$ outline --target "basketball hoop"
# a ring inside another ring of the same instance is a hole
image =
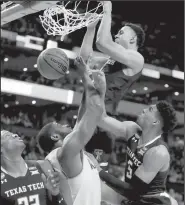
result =
[[[101,2],[87,1],[70,1],[65,4],[66,3],[62,2],[62,5],[57,5],[53,7],[49,8],[44,11],[43,16],[39,16],[43,27],[46,31],[48,35],[52,35],[54,36],[59,35],[61,36],[61,40],[63,40],[65,36],[66,35],[90,24],[101,18],[102,18],[103,10],[103,3]]]

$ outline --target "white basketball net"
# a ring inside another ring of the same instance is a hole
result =
[[[39,16],[43,27],[46,31],[48,35],[60,35],[62,40],[64,39],[65,35],[66,35],[74,31],[83,28],[81,27],[86,27],[87,25],[92,23],[101,18],[102,18],[103,10],[103,6],[102,2],[86,1],[68,1],[67,3],[61,2],[64,4],[60,5],[57,5],[48,9],[44,10],[43,16]]]

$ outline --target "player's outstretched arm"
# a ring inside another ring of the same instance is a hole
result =
[[[80,51],[80,55],[84,60],[87,64],[87,61],[90,55],[92,55],[93,51],[93,43],[95,32],[96,26],[99,20],[97,17],[97,20],[93,23],[92,23],[87,26],[87,30],[83,39],[83,40]]]
[[[102,113],[102,108],[99,100],[99,96],[98,96],[94,93],[93,93],[87,104],[86,110],[81,120],[78,124],[78,125],[64,140],[62,148],[61,158],[62,159],[71,159],[77,155],[81,153],[80,152],[85,146],[92,136]]]
[[[94,39],[96,26],[99,20],[99,19],[93,23],[88,25],[87,28],[87,30],[85,36],[84,36],[80,51],[80,55],[83,59],[89,66],[90,69],[99,69],[107,62],[108,58],[109,57],[93,56],[93,41]]]
[[[104,12],[98,32],[97,37],[96,44],[98,49],[102,52],[108,55],[114,60],[126,65],[133,70],[133,74],[135,74],[142,70],[144,63],[144,59],[142,55],[136,51],[134,50],[127,49],[120,45],[114,42],[111,35],[111,17],[112,5],[110,1],[104,1]]]
[[[102,116],[101,120],[98,126],[104,130],[113,134],[114,136],[123,138],[126,141],[135,134],[138,134],[140,136],[142,130],[141,129],[139,125],[132,121],[126,121],[122,122],[114,118],[107,115],[104,107],[104,112]]]
[[[103,100],[105,99],[102,99],[100,93],[94,86],[91,79],[91,82],[87,83],[86,100],[86,109],[84,114],[76,127],[65,139],[62,147],[61,152],[58,157],[62,160],[63,159],[73,159],[76,155],[80,154],[80,152],[91,138],[103,112]],[[83,65],[80,64],[84,64],[83,63],[80,59],[79,61],[79,65],[78,63],[76,64],[79,69],[84,69]],[[90,78],[89,76],[85,76],[88,78],[85,80],[89,80]]]
[[[105,75],[100,71],[91,71],[91,73],[89,73],[89,68],[87,64],[86,65],[82,57],[77,57],[75,61],[75,64],[77,68],[77,71],[81,77],[83,82],[84,88],[84,90],[81,102],[80,107],[78,111],[78,117],[74,128],[75,130],[77,126],[85,112],[86,108],[86,100],[88,93],[88,89],[92,89],[96,88],[97,91],[98,89],[100,96],[101,94],[101,98],[104,99],[106,90],[106,84]],[[90,77],[89,75],[91,75],[91,79]],[[93,79],[94,81],[94,82],[92,81]],[[103,105],[104,107],[104,102]],[[103,103],[103,100],[102,101]]]
[[[78,115],[74,129],[76,129],[86,110],[86,99],[87,91],[88,87],[94,86],[93,85],[93,83],[90,77],[89,76],[89,68],[85,62],[84,61],[82,57],[77,57],[75,60],[76,72],[81,76],[84,87],[84,89],[81,102],[78,112]]]

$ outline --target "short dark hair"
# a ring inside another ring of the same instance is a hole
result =
[[[59,139],[57,137],[58,136],[62,137],[60,139],[64,139],[66,135],[70,133],[71,132],[71,128],[67,125],[61,125],[61,126],[58,131],[58,129],[56,129],[55,125],[53,122],[46,124],[39,132],[37,135],[37,141],[39,145],[45,152],[49,152],[54,148],[55,144]]]
[[[136,24],[128,22],[124,24],[124,26],[128,26],[133,29],[137,36],[137,44],[138,48],[142,47],[144,43],[145,39],[145,33],[143,29],[139,24]]]
[[[52,140],[51,137],[53,133],[54,130],[53,129],[52,123],[49,123],[47,124],[41,129],[37,135],[37,141],[39,145],[41,148],[42,149],[46,152],[50,152],[53,148],[56,142],[57,141]]]
[[[160,101],[158,102],[157,102],[156,106],[163,120],[163,127],[162,129],[164,133],[167,133],[171,131],[176,127],[177,123],[177,119],[176,112],[172,105],[166,101]]]

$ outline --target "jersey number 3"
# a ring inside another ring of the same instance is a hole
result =
[[[132,168],[133,163],[130,159],[128,162],[127,172],[126,173],[127,178],[131,179],[132,177],[132,171],[133,173]]]
[[[39,195],[37,194],[35,195],[31,195],[28,197],[23,197],[18,199],[18,205],[40,205],[39,199]]]

